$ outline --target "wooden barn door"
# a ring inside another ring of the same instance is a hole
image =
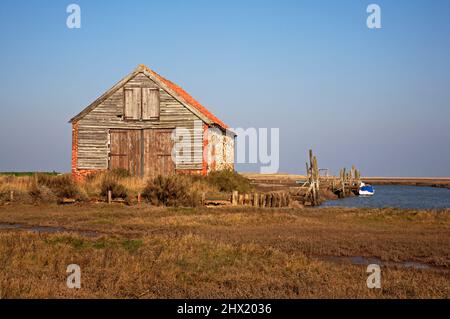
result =
[[[172,129],[149,129],[144,131],[144,172],[144,177],[155,177],[159,175],[172,175],[175,171],[175,164],[172,158],[171,154],[173,147],[173,142],[171,138]]]
[[[131,175],[136,176],[142,176],[142,130],[110,130],[110,139],[111,143],[109,169],[115,169],[119,168],[128,170]]]

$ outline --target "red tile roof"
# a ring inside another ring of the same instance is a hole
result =
[[[229,128],[229,127],[209,111],[202,105],[184,90],[179,86],[163,77],[157,73],[145,66],[144,64],[140,66],[150,73],[155,76],[160,80],[183,99],[187,103],[199,111],[214,123],[225,129]]]

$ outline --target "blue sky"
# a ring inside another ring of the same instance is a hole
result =
[[[299,1],[202,1],[198,0],[178,1],[16,1],[0,2],[0,108],[0,170],[70,170],[71,128],[67,121],[142,62],[181,86],[232,127],[280,127],[280,172],[303,173],[308,149],[313,148],[318,155],[319,165],[335,172],[341,167],[355,164],[367,176],[450,176],[450,1],[442,0],[351,1],[323,0]],[[369,30],[366,25],[366,6],[376,2],[382,9],[382,30]],[[72,2],[81,6],[82,29],[68,29],[66,8]],[[238,165],[238,170],[255,170],[256,166]]]

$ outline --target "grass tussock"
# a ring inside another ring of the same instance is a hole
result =
[[[213,186],[218,187],[219,191],[226,192],[231,192],[235,190],[241,193],[246,193],[251,191],[252,187],[249,179],[236,172],[232,170],[222,170],[209,173],[206,178],[206,182]]]
[[[201,196],[197,190],[191,188],[192,183],[189,176],[174,175],[166,177],[160,175],[152,180],[149,180],[142,194],[143,198],[153,205],[174,207],[179,206],[194,207],[200,205]]]
[[[111,178],[105,178],[102,182],[100,188],[100,195],[105,197],[108,196],[108,192],[111,191],[112,197],[113,198],[120,198],[127,199],[128,197],[128,192],[125,186],[119,183],[118,181]]]
[[[68,198],[72,198],[81,201],[83,201],[87,199],[86,193],[77,185],[69,174],[54,176],[43,174],[36,174],[32,181],[32,188],[42,193],[42,190],[45,188],[53,192],[58,199]]]

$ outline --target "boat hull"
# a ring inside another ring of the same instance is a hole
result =
[[[370,185],[361,185],[359,191],[359,195],[362,196],[373,196],[375,192],[373,187]]]

